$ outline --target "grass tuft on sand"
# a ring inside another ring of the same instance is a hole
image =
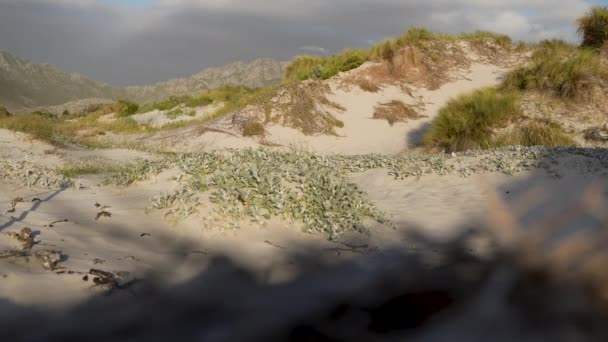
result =
[[[577,20],[578,28],[578,33],[583,37],[582,46],[597,49],[602,48],[608,41],[608,7],[598,7],[600,6],[591,8],[588,13]]]
[[[601,60],[599,54],[595,51],[587,49],[580,49],[558,40],[541,42],[532,56],[532,62],[509,73],[503,83],[503,89],[535,90],[548,92],[557,97],[565,99],[581,99],[593,88],[602,84],[603,80],[608,79],[608,70]]]
[[[521,125],[508,132],[503,133],[495,138],[492,145],[496,147],[517,145],[524,146],[544,146],[548,147],[567,146],[573,146],[577,144],[563,129],[561,125],[553,121],[547,120],[538,120]]]
[[[374,108],[375,110],[373,116],[374,119],[387,120],[391,126],[397,122],[404,122],[410,119],[415,119],[421,117],[412,107],[406,104],[401,101],[395,100],[389,101],[391,102],[380,104]]]
[[[492,135],[495,129],[505,126],[511,121],[521,116],[518,97],[515,93],[501,92],[494,88],[483,88],[470,94],[464,95],[451,100],[440,110],[429,131],[424,135],[423,140],[424,145],[430,148],[438,148],[450,152],[470,149],[489,148],[494,145]]]

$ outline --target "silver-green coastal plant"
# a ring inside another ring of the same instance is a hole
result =
[[[164,217],[172,223],[177,223],[198,212],[198,206],[200,205],[199,198],[196,193],[191,188],[183,187],[172,192],[164,192],[153,197],[146,206],[146,210],[162,210],[167,209]]]
[[[454,154],[414,155],[399,156],[375,155],[344,156],[340,155],[322,156],[304,152],[284,152],[266,149],[229,150],[222,152],[198,153],[177,155],[170,160],[134,164],[131,169],[122,171],[121,176],[114,176],[113,181],[124,184],[143,179],[168,167],[177,166],[185,176],[178,178],[188,189],[198,192],[208,192],[212,202],[216,204],[215,213],[230,225],[243,220],[262,222],[275,217],[302,223],[307,231],[324,233],[332,239],[347,231],[362,230],[365,220],[371,219],[385,223],[386,217],[370,203],[357,187],[348,181],[348,174],[380,168],[387,169],[388,174],[397,179],[402,179],[430,174],[456,174],[464,177],[483,172],[498,172],[510,175],[535,168],[542,168],[559,178],[558,165],[569,158],[579,158],[578,167],[583,171],[601,172],[608,173],[608,151],[601,149],[527,147],[512,146],[493,150],[471,151]]]
[[[324,163],[321,157],[310,154],[300,154],[280,152],[263,149],[245,149],[226,153],[204,153],[184,155],[179,158],[179,164],[183,171],[189,175],[188,186],[202,192],[208,191],[210,200],[217,205],[216,212],[220,217],[229,219],[234,222],[245,220],[260,222],[276,217],[292,222],[302,222],[306,231],[322,233],[334,238],[345,232],[355,230],[364,231],[364,220],[369,219],[385,222],[384,215],[372,205],[355,185],[348,182],[343,172]]]
[[[112,173],[106,178],[105,183],[108,184],[113,184],[123,186],[127,186],[134,182],[146,180],[153,176],[158,174],[170,166],[170,161],[166,159],[158,161],[153,161],[142,159],[140,159],[124,167],[120,170]]]
[[[0,179],[16,179],[24,186],[31,187],[36,186],[53,189],[57,189],[68,188],[74,186],[74,182],[71,180],[58,173],[54,170],[25,161],[9,162],[0,160]]]

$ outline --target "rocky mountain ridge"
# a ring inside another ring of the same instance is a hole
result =
[[[126,99],[141,102],[161,100],[171,95],[190,93],[195,93],[225,85],[260,87],[279,82],[283,76],[286,64],[272,59],[258,59],[249,63],[237,62],[221,67],[205,69],[191,77],[174,79],[150,85],[122,87],[117,87],[90,79],[78,73],[68,73],[51,64],[38,64],[16,56],[6,51],[0,50],[0,105],[4,106],[11,111],[24,111],[32,108],[58,105],[68,102],[92,98],[109,99],[107,100]]]

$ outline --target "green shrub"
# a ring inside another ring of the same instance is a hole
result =
[[[430,129],[423,138],[423,142],[427,147],[443,149],[449,151],[458,151],[479,148],[488,148],[492,146],[493,136],[493,130],[502,126],[521,115],[517,95],[510,92],[500,92],[493,88],[485,88],[476,91],[471,94],[461,96],[451,100],[440,110]]]
[[[137,113],[139,109],[139,105],[135,103],[124,100],[119,100],[117,103],[119,108],[117,114],[118,117],[124,117],[133,115]]]
[[[503,83],[503,89],[510,89],[550,91],[557,97],[571,99],[575,99],[587,94],[589,90],[606,78],[607,72],[601,61],[598,53],[594,51],[585,49],[577,49],[559,40],[542,42],[534,53],[531,64],[518,68],[507,75]]]
[[[243,128],[243,133],[242,133],[244,137],[257,136],[261,136],[265,134],[265,130],[264,126],[260,123],[256,122],[248,122]]]
[[[608,7],[594,7],[584,16],[577,20],[579,34],[583,36],[582,46],[599,49],[608,41]]]

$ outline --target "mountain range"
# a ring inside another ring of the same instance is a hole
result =
[[[0,105],[12,111],[19,111],[37,107],[59,105],[67,102],[91,98],[114,100],[119,99],[126,99],[139,102],[144,102],[161,100],[171,95],[190,93],[195,93],[225,85],[260,87],[280,82],[283,76],[287,63],[269,59],[257,59],[250,63],[236,62],[222,67],[205,69],[196,74],[186,78],[180,78],[157,83],[151,85],[118,87],[89,79],[77,73],[68,73],[51,64],[37,64],[4,51],[0,51]]]

